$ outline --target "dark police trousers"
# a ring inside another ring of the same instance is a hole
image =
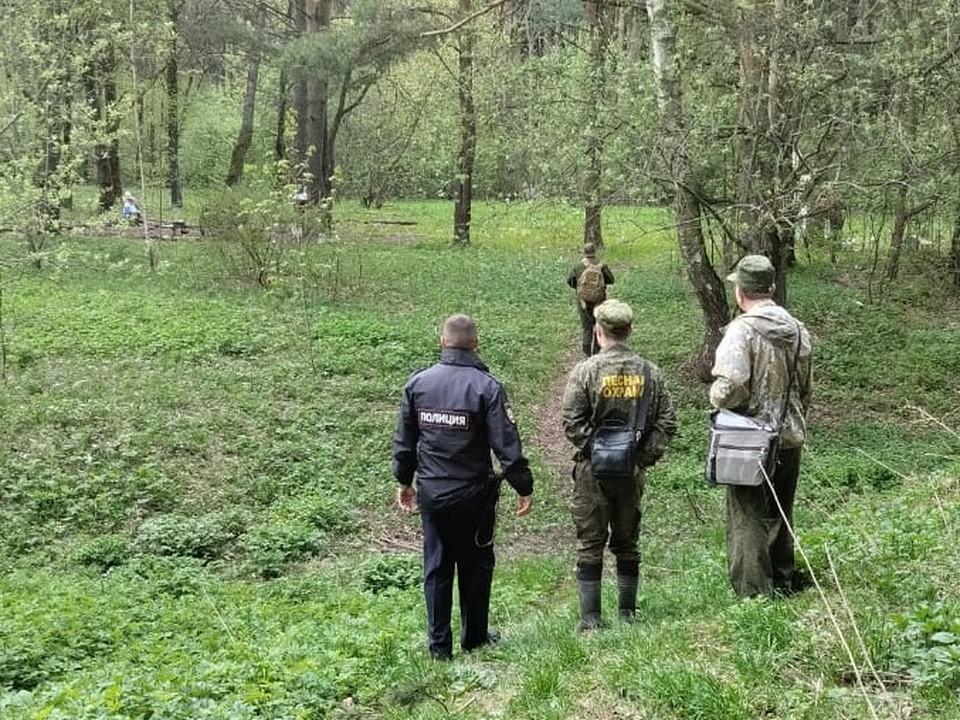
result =
[[[463,650],[470,650],[487,643],[490,593],[495,562],[493,543],[493,521],[496,508],[482,498],[475,498],[441,510],[422,513],[424,573],[424,593],[426,602],[430,653],[435,656],[449,656],[452,650],[451,618],[453,581],[456,570],[461,616],[461,632],[460,643]]]

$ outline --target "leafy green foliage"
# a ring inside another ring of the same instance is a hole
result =
[[[145,272],[140,244],[121,239],[66,238],[41,272],[15,261],[21,248],[0,240],[9,365],[0,404],[0,619],[0,718],[244,717],[553,718],[583,716],[871,718],[818,592],[776,601],[735,602],[727,585],[723,549],[723,495],[701,482],[707,391],[691,378],[685,362],[700,341],[699,317],[658,209],[620,208],[607,214],[605,257],[618,277],[612,294],[633,304],[638,318],[632,344],[661,366],[680,414],[680,433],[664,461],[649,473],[644,501],[641,593],[637,624],[616,623],[612,562],[604,569],[604,631],[578,635],[566,464],[551,465],[534,429],[553,423],[544,410],[578,344],[578,319],[564,277],[578,256],[579,210],[540,203],[478,204],[473,246],[456,250],[447,243],[450,207],[439,203],[396,204],[379,214],[347,202],[338,206],[338,240],[302,246],[265,292],[225,283],[213,240],[164,244],[159,272]],[[858,663],[868,655],[882,678],[904,678],[892,701],[868,689],[880,711],[908,703],[921,718],[960,714],[951,668],[940,660],[957,602],[958,457],[949,414],[960,380],[923,364],[922,346],[949,362],[949,329],[957,316],[955,302],[942,293],[889,295],[876,310],[857,278],[817,265],[791,274],[792,307],[815,334],[815,392],[795,520],[800,541]],[[514,519],[508,490],[498,514],[498,558],[491,610],[504,642],[437,665],[426,654],[416,519],[395,512],[388,456],[399,391],[409,374],[438,357],[437,327],[447,313],[472,312],[481,327],[481,355],[506,384],[537,479],[534,514]],[[886,399],[866,396],[882,380],[859,377],[858,369],[893,373]],[[370,223],[380,217],[418,223],[399,226]]]
[[[79,563],[97,568],[102,572],[124,564],[132,553],[131,544],[127,537],[117,534],[106,534],[84,542],[78,542],[73,558]]]
[[[363,588],[373,593],[379,593],[393,589],[406,590],[419,586],[422,581],[421,559],[417,556],[408,554],[399,554],[395,555],[380,555],[363,561],[359,567],[359,573],[362,579]]]
[[[305,523],[287,522],[257,525],[244,535],[243,544],[248,560],[255,570],[265,577],[276,577],[287,563],[309,556],[320,547],[321,535],[316,529]]]
[[[227,543],[235,537],[238,529],[233,518],[214,515],[194,517],[177,514],[159,514],[146,519],[139,527],[135,543],[140,551],[160,555],[171,555],[200,558],[211,558],[219,556]]]
[[[293,198],[299,186],[292,180],[292,169],[285,161],[247,172],[248,181],[242,187],[230,189],[209,201],[199,214],[202,231],[217,238],[220,256],[229,277],[255,282],[266,289],[277,276],[291,273],[295,267],[301,245],[323,239],[328,220],[328,212],[325,205],[302,207],[296,205]]]
[[[917,683],[922,685],[939,684],[955,687],[960,683],[960,611],[951,606],[922,604],[912,611],[894,616],[893,623],[898,635],[894,642],[890,665],[893,670],[907,673]]]

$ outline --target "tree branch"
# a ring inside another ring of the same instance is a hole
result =
[[[680,4],[689,11],[710,20],[729,26],[728,20],[723,11],[722,6],[718,7],[710,7],[707,3],[696,0],[680,0]]]
[[[18,120],[23,114],[23,110],[17,112],[0,131],[0,136],[4,135]]]
[[[495,1],[463,18],[449,27],[436,30],[426,31],[419,34],[419,38],[423,39],[433,37],[449,34],[454,32],[475,19],[500,6],[506,3],[509,0],[495,0]]]

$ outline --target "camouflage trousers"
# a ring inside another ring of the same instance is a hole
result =
[[[779,462],[771,480],[774,493],[767,484],[756,487],[728,486],[726,498],[726,554],[729,579],[736,594],[741,597],[764,595],[771,596],[778,591],[789,592],[792,586],[794,567],[794,541],[788,526],[793,524],[793,508],[799,472],[801,447],[780,450]],[[786,523],[778,507],[778,501],[786,518]]]
[[[602,565],[604,549],[608,544],[620,567],[639,562],[638,544],[642,509],[641,505],[644,488],[645,472],[638,469],[632,481],[607,480],[599,481],[592,474],[589,460],[580,460],[575,463],[572,473],[574,485],[571,514],[575,526],[577,541],[577,559],[579,565]]]
[[[585,357],[589,357],[597,353],[600,349],[594,336],[595,318],[593,313],[596,306],[595,304],[586,304],[586,307],[578,301],[578,310],[581,323],[582,333],[582,351]]]

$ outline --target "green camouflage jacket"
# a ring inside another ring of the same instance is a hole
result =
[[[797,360],[786,415],[780,431],[782,447],[799,447],[804,443],[806,430],[805,419],[811,400],[811,340],[807,329],[783,308],[772,301],[762,302],[736,318],[728,325],[717,349],[712,373],[714,380],[710,390],[710,402],[716,408],[726,408],[757,419],[774,427],[778,425],[789,381],[789,367]],[[800,336],[799,356],[797,352],[798,332]]]
[[[594,428],[601,422],[609,418],[630,422],[637,398],[644,390],[644,366],[649,376],[651,396],[637,462],[642,467],[653,465],[663,454],[677,427],[675,412],[660,369],[635,353],[626,344],[616,344],[581,362],[573,369],[567,383],[562,406],[562,422],[565,435],[576,449],[575,460],[589,455],[589,445]]]

